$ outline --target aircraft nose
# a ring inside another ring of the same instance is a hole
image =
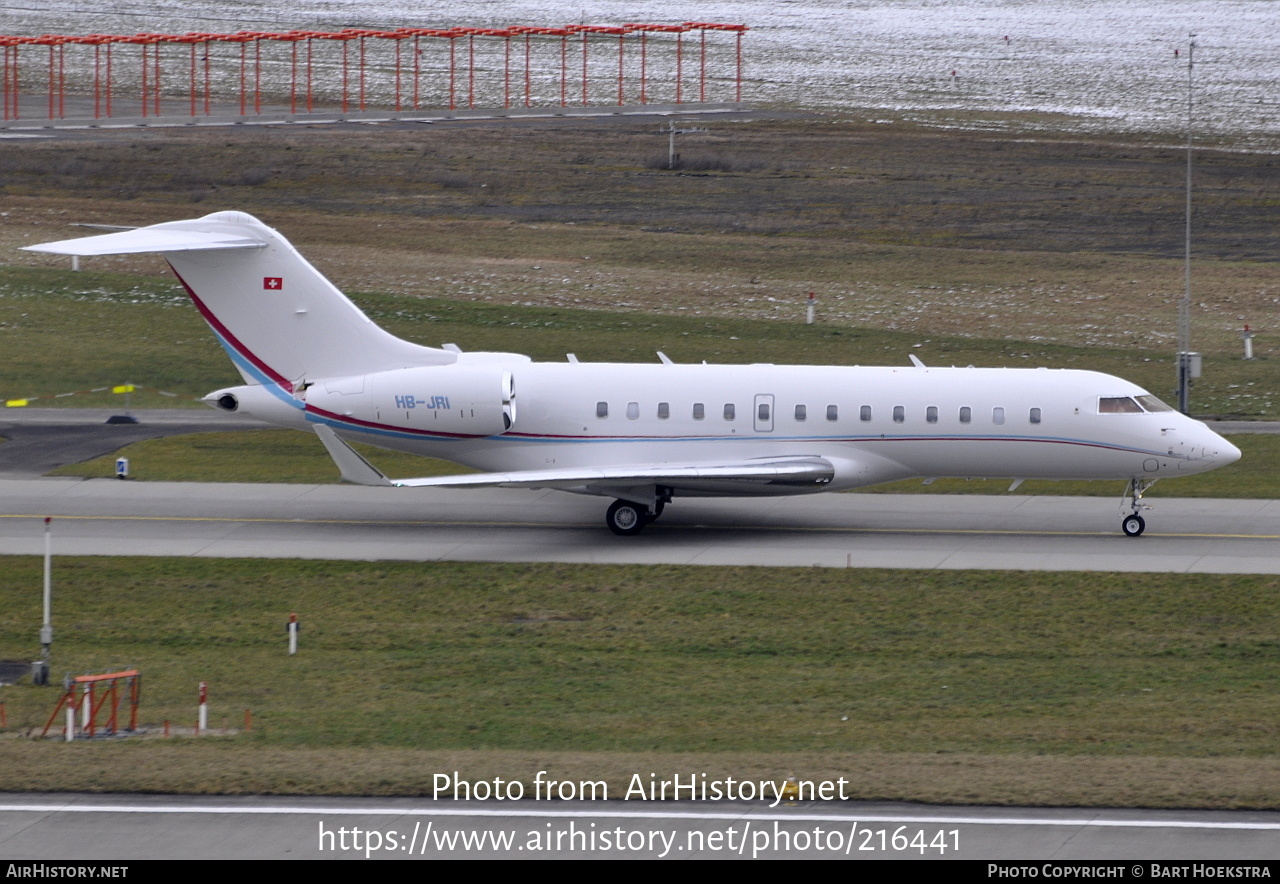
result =
[[[1204,458],[1212,462],[1212,468],[1229,465],[1238,461],[1242,453],[1238,447],[1205,425],[1196,441],[1203,452]]]
[[[1216,437],[1217,446],[1211,445],[1206,447],[1215,461],[1224,466],[1236,462],[1240,459],[1242,454],[1239,448],[1221,436]]]

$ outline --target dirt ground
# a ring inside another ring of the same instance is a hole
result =
[[[263,216],[343,287],[490,301],[796,319],[808,291],[817,292],[821,321],[941,334],[1167,350],[1173,346],[1183,273],[1185,155],[1179,146],[1090,142],[854,122],[815,115],[803,119],[703,120],[704,133],[681,136],[681,169],[665,169],[667,136],[655,122],[531,122],[114,132],[82,140],[0,142],[0,250],[10,262],[64,266],[64,262],[13,251],[24,243],[76,235],[69,222],[148,223],[235,208]],[[1280,155],[1202,149],[1196,156],[1193,287],[1195,348],[1236,355],[1245,322],[1260,330],[1256,352],[1270,354],[1269,323],[1280,301]],[[154,258],[95,259],[95,267],[163,272]]]

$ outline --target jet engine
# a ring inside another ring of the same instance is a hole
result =
[[[421,430],[450,435],[473,436],[499,435],[512,429],[517,421],[513,372],[498,365],[453,365],[400,369],[361,376],[320,380],[310,383],[303,395],[308,408],[389,427]]]

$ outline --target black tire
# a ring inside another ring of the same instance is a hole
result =
[[[1134,537],[1142,535],[1145,529],[1145,521],[1141,515],[1134,514],[1125,518],[1122,523],[1122,530],[1127,536]]]
[[[615,534],[621,536],[632,536],[640,533],[647,522],[645,507],[629,501],[617,500],[608,509],[606,515],[606,525]]]

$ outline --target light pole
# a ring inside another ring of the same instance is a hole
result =
[[[1187,130],[1186,175],[1185,242],[1185,284],[1183,296],[1179,304],[1177,349],[1178,409],[1183,414],[1189,413],[1189,396],[1193,357],[1190,348],[1191,272],[1192,181],[1193,96],[1192,79],[1195,33],[1189,35],[1187,70]]]
[[[669,135],[669,146],[668,169],[676,169],[675,164],[678,158],[676,151],[676,135],[691,134],[698,134],[708,132],[703,128],[677,128],[675,121],[669,121],[670,128]]]

